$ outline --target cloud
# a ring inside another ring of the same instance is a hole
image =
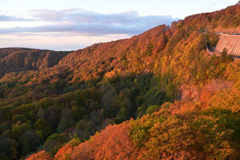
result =
[[[19,17],[11,16],[4,15],[0,15],[0,21],[31,21],[28,19],[23,18]]]
[[[81,10],[83,9],[70,9],[66,10],[57,11],[53,10],[33,10],[29,12],[34,20],[36,21],[48,22],[47,24],[35,27],[22,27],[8,28],[0,29],[0,34],[20,33],[24,32],[33,33],[57,32],[60,33],[66,32],[70,33],[74,33],[87,36],[100,36],[110,34],[124,34],[133,35],[141,33],[151,28],[159,25],[164,24],[170,25],[172,21],[176,20],[169,16],[154,15],[150,16],[140,16],[137,12],[133,11],[126,12],[120,13],[104,14],[96,12]],[[21,19],[7,16],[0,16],[0,20],[5,18],[5,21],[16,21]],[[24,22],[27,19],[22,18]]]

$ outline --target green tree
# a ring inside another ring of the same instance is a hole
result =
[[[39,108],[36,115],[36,120],[41,119],[45,119],[45,114],[43,109],[41,108]]]
[[[51,98],[45,97],[47,98],[44,98],[40,100],[39,101],[39,105],[44,108],[47,108],[51,106],[52,104],[53,103]]]
[[[71,112],[73,117],[76,122],[83,118],[84,111],[79,107],[75,106],[74,105],[71,109]]]
[[[33,130],[26,130],[25,133],[22,134],[20,138],[20,144],[22,147],[22,152],[21,150],[22,155],[26,155],[32,152],[35,152],[41,143],[40,139],[37,135]]]
[[[67,129],[73,127],[74,125],[75,124],[73,119],[62,118],[58,125],[57,130],[58,133],[62,133],[63,132]]]
[[[46,135],[50,135],[52,132],[52,130],[50,124],[47,123],[46,120],[42,119],[38,119],[34,125],[33,128],[36,130],[42,130],[46,132],[48,134]]]
[[[19,151],[18,150],[19,144],[18,142],[14,140],[9,138],[5,138],[1,136],[0,137],[0,154],[1,160],[17,159],[17,155]]]
[[[30,130],[32,129],[31,125],[29,121],[28,122],[22,123],[20,121],[18,122],[12,126],[12,128],[10,132],[11,136],[15,139],[18,140],[21,136],[26,130]]]

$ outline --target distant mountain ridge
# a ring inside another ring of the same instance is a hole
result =
[[[32,49],[22,48],[7,48],[5,49],[0,49],[0,74],[3,75],[6,73],[11,72],[17,72],[31,70],[43,70],[47,68],[52,67],[58,63],[61,59],[70,53],[71,52],[63,52],[65,51],[59,52],[47,50]]]

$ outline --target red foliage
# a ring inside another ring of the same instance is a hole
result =
[[[88,160],[93,158],[93,152],[91,150],[90,142],[86,141],[88,142],[82,143],[77,147],[75,149],[72,155],[72,159],[75,160]]]
[[[82,144],[81,144],[77,147],[73,153],[72,158],[72,159],[76,160],[93,159],[114,159],[118,160],[123,159],[132,159],[137,158],[139,154],[136,149],[133,145],[128,135],[130,128],[129,124],[128,123],[124,123],[124,124],[109,126],[105,129],[91,138],[91,140]]]
[[[33,154],[26,159],[27,160],[40,160],[38,159],[45,160],[52,160],[52,158],[49,153],[44,152],[46,151],[43,151]]]
[[[75,147],[76,146],[73,146],[68,144],[66,145],[60,149],[54,157],[54,160],[66,160],[70,159],[72,153]]]

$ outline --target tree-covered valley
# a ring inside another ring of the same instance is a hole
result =
[[[228,159],[240,159],[240,61],[225,50],[218,56],[206,52],[206,46],[216,47],[219,39],[219,32],[240,32],[240,5],[234,5],[216,12],[194,15],[172,23],[171,26],[164,25],[158,26],[132,38],[97,44],[75,51],[63,52],[21,48],[0,48],[0,159],[4,160],[15,159],[77,160],[98,159],[179,159],[215,159],[219,160]]]

